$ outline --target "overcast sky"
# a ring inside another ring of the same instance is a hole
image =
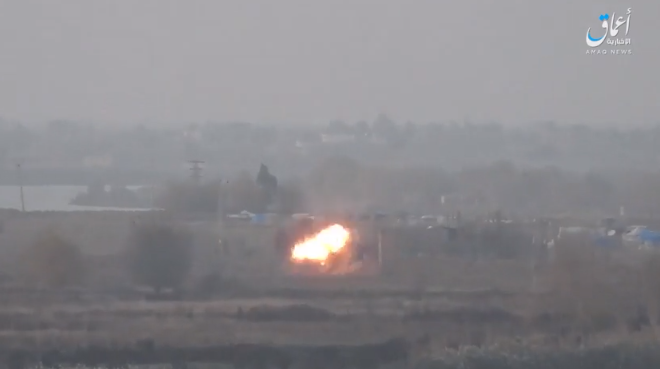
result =
[[[489,120],[516,123],[543,120],[566,122],[637,124],[660,122],[660,1],[546,0],[206,0],[0,0],[0,117],[36,122],[58,119],[82,120],[108,124],[243,120],[257,122],[321,123],[336,118],[350,121],[371,120],[381,111],[400,121]],[[629,34],[633,55],[586,55],[585,35],[589,26],[600,36],[598,14],[616,12],[623,16],[628,7],[633,7]]]

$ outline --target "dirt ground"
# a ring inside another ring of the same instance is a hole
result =
[[[22,214],[5,217],[0,240],[0,271],[9,276],[0,290],[0,351],[23,350],[39,352],[87,347],[133,347],[147,342],[157,347],[205,347],[241,344],[275,345],[359,346],[395,338],[405,339],[427,358],[463,346],[489,347],[525,344],[545,348],[575,348],[627,342],[655,342],[653,299],[637,291],[633,282],[620,276],[609,280],[616,257],[589,259],[571,258],[576,262],[540,266],[527,259],[465,258],[444,255],[404,256],[391,245],[383,246],[387,256],[383,265],[365,267],[366,272],[347,276],[295,275],[277,255],[269,240],[274,239],[274,229],[241,227],[222,229],[212,220],[187,223],[195,235],[195,264],[185,294],[172,301],[150,301],[149,294],[130,285],[121,258],[132,221],[149,215],[122,213],[91,213],[87,214]],[[16,258],[41,229],[54,228],[80,246],[92,271],[81,288],[64,290],[36,290],[25,287],[11,277],[16,271]],[[219,291],[201,295],[195,292],[206,275],[216,272],[222,275]],[[217,241],[220,235],[241,247],[219,252]],[[570,279],[564,284],[557,282],[558,276]]]

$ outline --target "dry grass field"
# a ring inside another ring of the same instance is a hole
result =
[[[66,363],[90,365],[212,363],[226,363],[239,367],[359,368],[396,367],[445,368],[646,368],[660,365],[656,347],[660,338],[657,321],[660,307],[660,264],[655,254],[629,250],[606,252],[575,242],[557,245],[554,261],[543,264],[528,258],[470,258],[446,255],[407,256],[395,250],[402,246],[383,241],[384,256],[382,268],[366,263],[365,272],[348,275],[294,275],[272,248],[275,228],[251,226],[220,227],[214,221],[187,223],[195,238],[193,267],[182,294],[157,302],[149,291],[132,285],[125,269],[123,256],[132,223],[156,215],[123,213],[19,214],[2,214],[3,229],[0,235],[0,270],[6,277],[0,292],[0,355],[8,367]],[[53,229],[80,247],[87,266],[83,285],[74,288],[36,289],[22,284],[19,259],[22,252],[43,229]],[[220,234],[231,247],[220,249],[217,242]],[[212,274],[218,277],[214,284],[205,283]],[[610,366],[614,356],[621,366]]]

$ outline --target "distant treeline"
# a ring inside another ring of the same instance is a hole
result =
[[[509,216],[553,216],[570,214],[601,218],[618,215],[649,217],[660,217],[660,174],[637,172],[594,172],[580,173],[565,171],[555,167],[533,168],[518,167],[506,161],[457,171],[450,171],[421,167],[396,168],[365,165],[346,157],[327,158],[307,175],[279,186],[272,199],[266,201],[263,187],[257,184],[256,176],[248,173],[221,181],[212,181],[199,185],[184,182],[167,186],[157,199],[156,206],[171,210],[216,213],[220,204],[226,212],[262,212],[273,206],[284,212],[318,212],[331,213],[354,212],[406,212],[414,214],[451,214],[457,212],[479,214],[500,211]]]
[[[470,166],[460,170],[443,170],[434,166],[414,165],[403,167],[369,164],[344,156],[331,156],[317,162],[312,169],[297,177],[285,176],[275,169],[271,172],[282,181],[274,190],[257,185],[257,165],[249,172],[227,175],[221,179],[208,174],[198,186],[185,177],[188,173],[175,174],[144,170],[47,170],[23,168],[22,173],[23,185],[72,185],[87,186],[94,182],[112,185],[157,185],[165,188],[157,197],[155,206],[186,212],[217,212],[220,204],[227,213],[243,211],[260,212],[277,209],[286,212],[402,212],[432,214],[446,214],[461,210],[464,214],[502,211],[508,216],[551,216],[569,213],[593,216],[619,216],[622,210],[626,216],[660,217],[660,173],[645,170],[574,172],[551,166],[540,167],[515,165],[505,161]],[[16,169],[0,169],[0,185],[18,185],[18,174]]]
[[[243,123],[205,123],[182,125],[177,129],[139,126],[116,130],[73,122],[53,122],[39,129],[12,123],[0,124],[0,183],[14,183],[14,167],[16,160],[25,159],[25,171],[41,168],[68,168],[30,174],[26,181],[42,184],[76,184],[89,181],[88,176],[98,168],[99,175],[112,174],[124,181],[139,182],[161,179],[160,174],[187,176],[185,161],[192,159],[204,160],[208,166],[203,170],[206,177],[235,175],[240,171],[253,168],[266,159],[272,170],[283,176],[302,176],[327,157],[340,154],[370,165],[396,167],[424,167],[453,170],[505,160],[519,165],[540,167],[550,165],[564,169],[581,171],[637,168],[652,171],[660,161],[660,125],[637,128],[616,128],[581,125],[563,125],[552,122],[530,123],[516,127],[495,123],[447,122],[400,122],[382,114],[371,121],[350,122],[335,120],[325,124],[275,125]]]
[[[166,173],[147,169],[143,170],[123,170],[117,169],[111,170],[77,169],[35,169],[28,166],[21,169],[21,177],[23,185],[30,186],[54,185],[67,186],[87,186],[91,183],[101,182],[110,184],[133,185],[143,184],[162,183],[167,181],[173,177],[173,173]],[[13,186],[19,184],[19,177],[16,168],[4,168],[0,167],[0,185],[5,186]]]

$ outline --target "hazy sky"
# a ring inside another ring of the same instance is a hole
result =
[[[90,120],[109,124],[240,120],[268,122],[318,123],[337,118],[351,121],[374,118],[381,111],[399,121],[488,120],[516,123],[548,119],[566,122],[637,124],[660,122],[660,1],[544,0],[210,0],[0,0],[0,117],[30,121],[58,119]],[[625,16],[626,8],[633,7],[629,34],[633,55],[586,55],[585,34],[589,26],[600,36],[599,14],[613,11]]]

